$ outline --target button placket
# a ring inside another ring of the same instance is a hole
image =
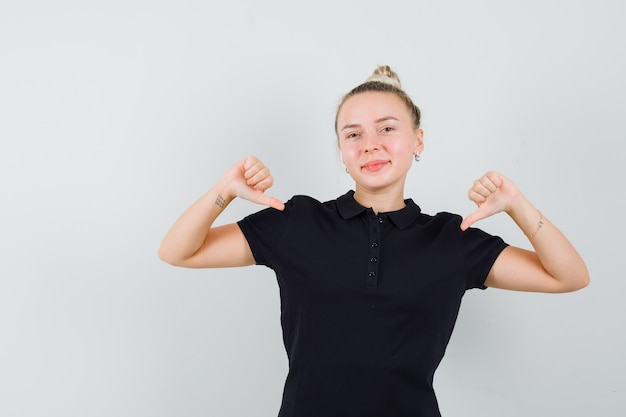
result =
[[[368,260],[368,270],[366,282],[366,287],[369,289],[377,289],[378,280],[380,247],[380,226],[383,222],[382,217],[372,217],[370,222],[369,233],[370,246]]]

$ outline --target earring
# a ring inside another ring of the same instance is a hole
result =
[[[415,154],[414,156],[415,162],[419,162],[420,160],[420,156],[419,154]]]
[[[349,173],[348,168],[346,166],[345,171],[348,175]]]

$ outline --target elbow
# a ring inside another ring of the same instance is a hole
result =
[[[578,274],[575,278],[570,280],[570,284],[565,288],[563,292],[572,292],[580,290],[588,286],[590,282],[590,276],[588,272],[585,267],[585,270]]]
[[[582,289],[588,286],[590,282],[590,275],[586,265],[583,264],[583,267],[581,268],[581,272],[578,280],[579,286],[577,289],[578,290]]]
[[[194,256],[185,256],[178,251],[172,250],[162,245],[159,249],[157,254],[159,259],[164,262],[172,266],[178,267],[191,268],[197,267],[194,262]]]
[[[590,282],[590,276],[588,272],[588,271],[585,270],[585,272],[583,276],[581,278],[579,282],[579,287],[576,289],[578,290],[582,289],[588,286]]]
[[[161,246],[158,251],[158,258],[162,261],[170,265],[175,266],[181,266],[182,264],[182,260],[174,256],[174,254],[162,245]]]
[[[169,264],[172,264],[172,262],[167,252],[161,247],[162,248],[159,248],[157,256],[162,261]]]

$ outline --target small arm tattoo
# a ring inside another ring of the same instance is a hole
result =
[[[216,201],[215,199],[215,204],[221,208],[224,208],[225,206],[225,201],[221,194],[218,194]]]

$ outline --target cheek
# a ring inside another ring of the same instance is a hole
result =
[[[340,147],[341,158],[344,165],[347,165],[351,163],[351,161],[355,161],[355,150],[350,148],[349,146],[345,146],[341,148]]]
[[[397,141],[390,145],[393,147],[393,152],[400,154],[405,153],[412,156],[416,149],[416,145],[414,141],[405,139]]]

